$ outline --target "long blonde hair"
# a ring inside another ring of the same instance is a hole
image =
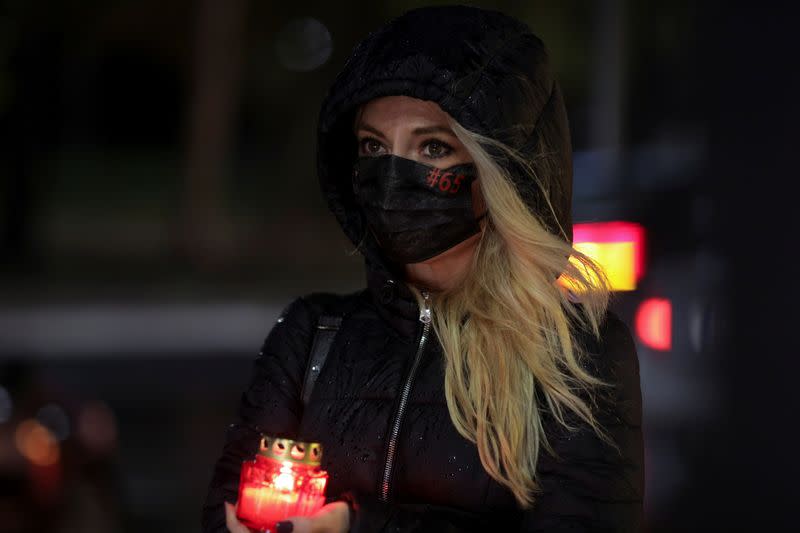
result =
[[[566,416],[572,413],[590,426],[601,438],[613,445],[592,411],[593,400],[585,401],[580,395],[606,385],[582,366],[585,355],[574,334],[581,328],[598,337],[610,298],[608,282],[599,266],[564,239],[546,230],[543,221],[524,204],[506,170],[486,151],[491,145],[520,162],[541,188],[545,180],[540,174],[548,169],[546,146],[542,144],[535,160],[523,160],[510,146],[466,129],[450,118],[452,129],[473,158],[489,215],[465,278],[458,287],[433,294],[433,326],[444,351],[445,395],[452,422],[461,435],[476,444],[483,467],[489,475],[509,489],[523,508],[531,507],[539,488],[535,467],[542,449],[554,453],[543,427],[543,410],[547,410],[558,423],[569,430],[575,429]],[[408,284],[421,304],[423,299],[417,287]],[[571,301],[578,294],[583,312]],[[560,275],[575,292],[555,280]]]

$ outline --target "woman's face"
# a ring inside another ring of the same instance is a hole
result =
[[[386,96],[371,100],[364,104],[356,118],[355,131],[358,142],[358,156],[375,156],[391,154],[410,159],[439,168],[446,168],[459,164],[474,162],[448,124],[448,114],[439,107],[436,103],[407,96]],[[477,178],[472,184],[471,190],[473,207],[476,217],[486,211]]]
[[[435,103],[406,96],[387,96],[371,100],[363,105],[356,117],[354,129],[358,142],[358,156],[377,156],[390,154],[413,160],[439,168],[474,162],[467,150],[458,139],[448,124],[449,115]],[[480,232],[434,257],[419,263],[406,264],[405,269],[408,278],[430,288],[445,288],[451,286],[463,276],[480,236]],[[478,179],[471,184],[472,205],[476,218],[486,210]],[[482,219],[479,226],[484,227],[486,220]]]

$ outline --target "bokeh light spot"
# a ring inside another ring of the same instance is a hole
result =
[[[50,431],[50,430],[34,419],[29,419],[21,422],[17,427],[15,433],[15,443],[21,455],[34,464],[38,466],[48,466],[57,462],[60,457],[60,450],[57,439]]]
[[[66,440],[70,433],[70,423],[68,415],[62,407],[56,404],[47,404],[40,409],[37,414],[37,419],[43,426],[47,427],[56,438],[60,441]]]
[[[313,70],[326,62],[332,54],[332,38],[328,29],[322,22],[313,18],[305,17],[290,20],[276,36],[275,47],[278,58],[282,65],[289,70],[305,72]]]
[[[105,403],[97,401],[83,406],[78,416],[77,427],[77,433],[80,439],[87,448],[95,452],[105,454],[111,452],[117,443],[117,425],[113,412]]]
[[[6,422],[10,419],[13,409],[13,405],[10,394],[6,388],[0,386],[0,423]]]

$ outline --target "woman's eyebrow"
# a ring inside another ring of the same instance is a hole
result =
[[[423,135],[433,133],[444,133],[452,136],[456,136],[450,127],[443,125],[435,125],[429,126],[415,128],[412,132],[413,135]],[[372,133],[386,140],[385,135],[378,129],[366,123],[361,122],[357,128],[357,131],[364,130]]]
[[[357,127],[356,131],[360,131],[362,130],[367,131],[376,135],[380,137],[384,140],[387,140],[383,133],[376,128],[368,124],[362,122]]]
[[[435,126],[420,127],[413,129],[412,133],[416,135],[421,135],[433,133],[444,133],[455,137],[455,135],[451,128],[443,125],[433,125]]]

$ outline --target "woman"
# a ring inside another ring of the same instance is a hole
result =
[[[543,44],[523,23],[500,13],[466,6],[418,8],[390,22],[358,44],[328,93],[320,114],[317,158],[320,183],[332,212],[365,260],[367,288],[348,295],[312,293],[290,303],[266,339],[215,471],[204,509],[204,531],[247,531],[233,513],[241,461],[254,455],[261,432],[323,443],[323,468],[329,472],[327,505],[313,518],[290,518],[278,531],[372,532],[377,531],[637,531],[641,525],[643,487],[641,409],[637,356],[629,330],[607,307],[609,293],[603,275],[592,261],[571,247],[571,146],[564,104]],[[324,312],[344,316],[307,405],[302,402],[302,385],[317,318]]]

